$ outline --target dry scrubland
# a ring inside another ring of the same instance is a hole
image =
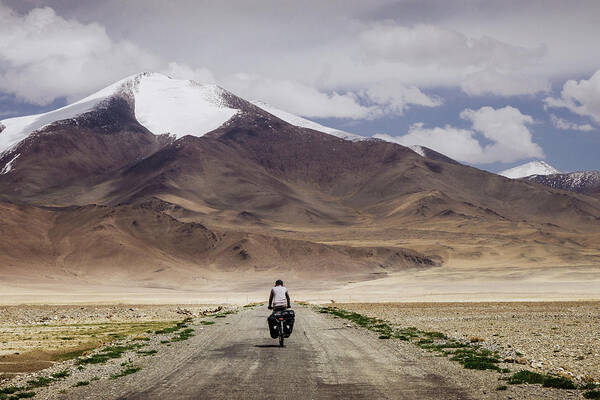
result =
[[[216,305],[108,305],[104,306],[80,305],[50,306],[38,305],[0,306],[0,376],[2,380],[10,378],[19,373],[35,371],[50,367],[58,362],[77,357],[107,343],[148,332],[162,329],[187,317],[203,315],[209,311],[215,311]]]
[[[581,381],[600,381],[600,302],[585,301],[587,302],[545,302],[459,303],[360,303],[334,304],[334,306],[368,316],[380,318],[403,327],[415,327],[421,330],[442,332],[451,337],[480,342],[484,346],[498,351],[506,357],[535,371],[561,374],[569,376]]]

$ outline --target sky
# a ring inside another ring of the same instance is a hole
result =
[[[533,160],[544,160],[563,172],[600,169],[600,55],[596,44],[600,33],[600,2],[541,0],[520,1],[432,0],[226,1],[171,0],[167,6],[163,0],[0,0],[0,119],[46,111],[80,99],[128,75],[144,71],[163,72],[175,78],[196,80],[205,83],[216,83],[246,99],[264,101],[276,107],[338,129],[408,145],[424,145],[467,164],[494,172]]]

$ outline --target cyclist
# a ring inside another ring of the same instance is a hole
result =
[[[283,281],[279,279],[275,282],[275,286],[272,288],[270,293],[268,309],[275,311],[279,311],[284,310],[291,307],[290,303],[290,299],[288,291],[283,285]]]

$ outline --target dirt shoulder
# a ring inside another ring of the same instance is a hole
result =
[[[471,302],[457,303],[366,303],[334,304],[339,307],[408,327],[416,327],[422,330],[438,331],[455,338],[479,341],[482,345],[501,352],[504,358],[510,358],[538,372],[563,374],[581,382],[600,381],[600,302],[582,301],[580,302],[513,302],[475,303]]]

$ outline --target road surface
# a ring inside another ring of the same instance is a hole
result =
[[[407,354],[388,340],[383,340],[361,328],[349,327],[347,321],[320,314],[308,307],[296,308],[296,322],[293,335],[287,340],[284,348],[279,348],[278,341],[270,338],[266,324],[267,309],[263,306],[216,319],[217,323],[199,330],[197,335],[185,342],[185,346],[162,351],[152,357],[152,365],[146,366],[138,373],[112,381],[103,381],[99,391],[90,387],[88,393],[78,393],[79,398],[105,398],[129,400],[166,399],[429,399],[471,399],[469,392],[455,386],[447,377],[434,373],[425,360],[435,361],[435,357],[419,359]]]

